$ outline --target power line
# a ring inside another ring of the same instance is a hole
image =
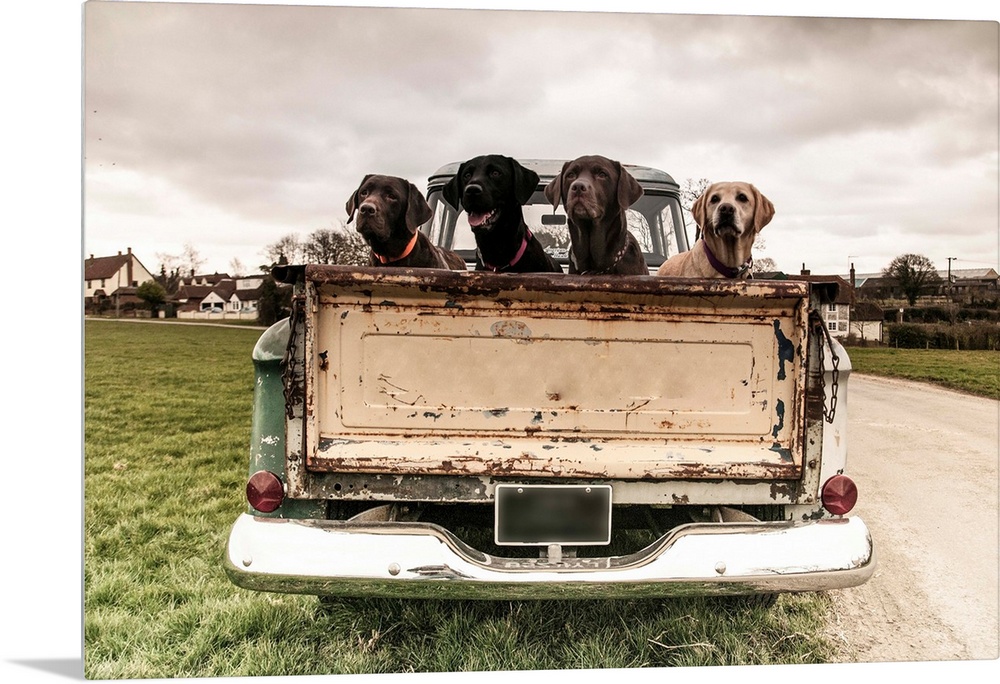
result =
[[[950,260],[967,263],[977,264],[980,265],[992,267],[996,267],[1000,266],[1000,264],[996,263],[984,262],[951,257]]]

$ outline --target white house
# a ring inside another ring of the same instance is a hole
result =
[[[216,274],[212,276],[194,276],[185,279],[175,298],[178,305],[177,314],[178,318],[197,319],[216,319],[255,320],[263,282],[263,276],[243,278],[232,278],[227,275]]]
[[[812,275],[809,270],[804,268],[800,274],[786,276],[791,280],[803,280],[811,282],[828,282],[835,281],[838,285],[837,294],[834,301],[822,304],[819,309],[828,330],[833,337],[847,337],[851,332],[853,289],[848,281],[839,276],[833,275]]]
[[[119,251],[116,256],[100,257],[91,256],[84,261],[84,292],[85,302],[89,304],[107,298],[113,298],[118,291],[127,288],[135,288],[143,283],[154,279],[153,275],[144,267],[129,247],[125,255]]]
[[[256,312],[261,293],[264,280],[262,276],[239,278],[236,281],[236,288],[230,299],[230,306],[232,311]]]
[[[225,311],[229,308],[231,300],[236,289],[236,284],[232,279],[220,280],[205,297],[200,301],[200,311],[216,311],[221,312]]]

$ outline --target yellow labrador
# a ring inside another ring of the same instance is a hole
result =
[[[702,228],[702,236],[689,251],[676,255],[661,265],[656,274],[662,276],[713,278],[749,278],[752,265],[751,249],[757,235],[762,228],[769,223],[774,214],[773,204],[753,185],[745,182],[720,182],[712,184],[692,206],[693,219]]]

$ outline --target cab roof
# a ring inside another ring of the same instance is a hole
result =
[[[675,192],[679,191],[679,186],[672,176],[656,168],[627,164],[623,165],[645,190],[656,189],[669,190]],[[563,166],[567,160],[539,159],[517,159],[520,164],[538,174],[542,185],[547,184],[561,172]],[[428,178],[428,186],[443,184],[452,178],[457,172],[462,162],[452,162],[441,167]]]

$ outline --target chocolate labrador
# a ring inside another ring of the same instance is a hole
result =
[[[656,275],[667,276],[743,279],[750,278],[753,263],[751,251],[757,235],[770,221],[774,214],[774,206],[753,184],[742,182],[722,182],[711,184],[692,206],[692,216],[702,231],[702,236],[689,251],[674,256],[660,266]]]
[[[636,180],[620,163],[601,156],[584,156],[565,163],[561,173],[546,186],[545,195],[555,208],[561,202],[566,207],[571,244],[569,273],[589,274],[649,275],[649,271],[637,240],[627,228],[626,209],[642,196],[643,190]]]
[[[477,270],[513,273],[542,272],[562,272],[561,267],[544,250],[540,242],[532,235],[523,218],[522,206],[528,202],[537,187],[539,176],[510,157],[498,155],[486,155],[473,158],[461,164],[457,173],[443,189],[443,197],[453,208],[465,210],[477,244]]]
[[[432,212],[421,192],[407,180],[391,176],[371,174],[365,176],[357,190],[351,196],[345,205],[351,222],[357,212],[356,228],[371,249],[371,266],[381,266],[466,270],[466,264],[460,255],[433,245],[418,227],[431,218]]]

